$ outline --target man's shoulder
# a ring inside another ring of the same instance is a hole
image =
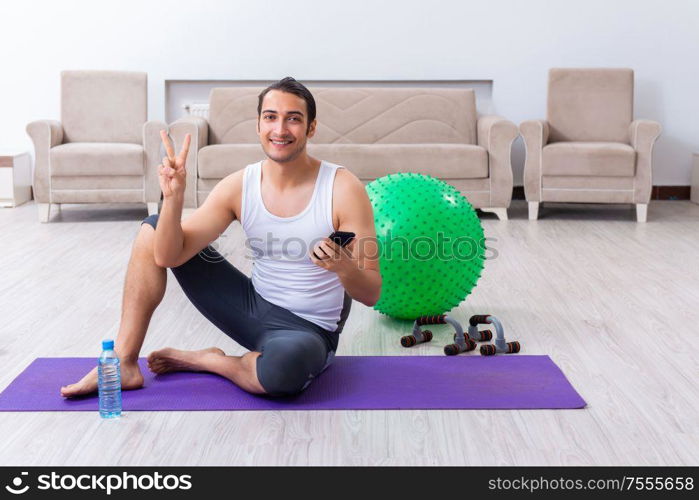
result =
[[[225,183],[226,186],[230,188],[241,188],[242,184],[245,173],[245,167],[232,173],[223,178],[220,182]]]
[[[352,210],[358,201],[367,197],[365,185],[359,178],[346,167],[337,168],[333,190],[333,194],[334,204],[340,212],[347,210]]]
[[[349,189],[356,189],[361,187],[363,189],[364,185],[362,181],[353,173],[346,167],[338,165],[337,166],[335,181],[335,186],[336,188],[340,187],[343,192]]]
[[[347,168],[338,168],[333,189],[333,214],[335,227],[342,230],[347,230],[369,232],[369,227],[373,222],[372,206],[366,188],[365,183]]]
[[[244,168],[225,176],[216,186],[223,190],[223,197],[229,205],[235,215],[236,219],[240,220],[241,209],[243,182],[245,172]]]

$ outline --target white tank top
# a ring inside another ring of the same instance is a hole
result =
[[[261,194],[262,162],[248,165],[245,170],[243,185],[241,209],[241,223],[247,238],[247,243],[253,255],[252,283],[255,289],[264,299],[330,331],[335,331],[342,312],[345,292],[337,274],[317,266],[311,261],[309,254],[317,242],[330,235],[334,230],[332,214],[332,196],[334,179],[337,169],[342,167],[322,160],[310,202],[299,214],[291,217],[280,217],[270,213],[264,205]]]

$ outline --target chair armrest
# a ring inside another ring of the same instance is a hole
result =
[[[526,201],[541,201],[541,181],[542,151],[543,147],[547,144],[549,136],[549,126],[546,120],[529,120],[520,124],[520,131],[525,145],[526,155],[523,176],[525,195]]]
[[[512,199],[513,183],[513,176],[511,162],[511,151],[512,143],[518,135],[518,130],[515,124],[499,116],[493,115],[479,117],[477,124],[477,139],[478,145],[484,147],[488,152],[490,188],[490,207],[501,208],[508,208]]]
[[[167,130],[167,126],[165,122],[157,120],[150,120],[145,123],[143,127],[143,145],[145,153],[144,161],[145,183],[144,182],[145,190],[144,195],[146,203],[159,203],[161,192],[159,181],[159,175],[158,168],[164,155],[160,133],[161,130]]]
[[[184,202],[184,208],[191,208],[195,209],[198,207],[197,192],[198,168],[198,150],[207,145],[208,145],[208,122],[204,118],[192,116],[187,116],[176,121],[169,126],[169,133],[175,147],[175,151],[179,151],[183,143],[186,134],[191,134],[191,143],[189,152],[186,161],[186,186]]]
[[[61,123],[55,120],[39,120],[29,123],[26,127],[26,131],[32,140],[34,145],[35,153],[35,159],[33,183],[32,182],[35,201],[42,203],[50,203],[50,157],[49,152],[52,147],[62,144],[63,140],[63,131]]]
[[[632,122],[629,127],[629,142],[636,151],[650,151],[652,148],[655,141],[660,135],[662,128],[658,122],[650,120],[640,119]]]
[[[636,152],[636,162],[634,187],[634,203],[645,204],[650,201],[652,186],[652,155],[653,147],[661,132],[661,125],[657,122],[649,120],[634,120],[629,127],[629,141],[631,145]]]

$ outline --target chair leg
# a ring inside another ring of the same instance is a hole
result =
[[[528,215],[529,220],[538,220],[539,202],[528,202],[528,207],[529,217]]]
[[[41,223],[45,223],[49,222],[51,203],[37,203],[39,220]]]
[[[502,207],[488,207],[479,209],[483,212],[493,213],[497,216],[499,220],[508,220],[507,209],[508,208]]]
[[[153,215],[158,213],[158,203],[156,202],[149,202],[147,203],[148,215]]]
[[[646,204],[636,204],[637,222],[645,223],[647,220],[647,209],[648,205]]]

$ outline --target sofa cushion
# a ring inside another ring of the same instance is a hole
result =
[[[595,141],[624,142],[629,140],[629,127],[633,117],[633,100],[634,78],[633,70],[621,68],[552,68],[549,73],[547,119],[550,129],[549,141],[553,142],[572,141],[591,142]]]
[[[144,178],[142,175],[136,176],[123,176],[115,175],[93,176],[83,176],[53,176],[51,179],[51,186],[52,190],[86,190],[109,189],[135,189],[143,192],[144,186]]]
[[[488,178],[488,154],[486,149],[477,145],[455,144],[370,144],[366,145],[344,144],[310,144],[309,149],[310,154],[317,158],[326,160],[346,167],[363,180],[370,180],[394,173],[403,172],[412,172],[425,174],[445,180],[451,179]]]
[[[310,87],[316,101],[318,125],[313,141],[318,144],[397,144],[432,143],[477,144],[477,115],[475,94],[472,89],[331,87]],[[256,133],[257,111],[257,97],[262,88],[233,87],[212,89],[210,96],[209,127],[209,144],[235,144],[260,142]]]
[[[52,176],[106,175],[144,175],[144,149],[141,145],[124,143],[66,143],[50,149],[50,169]]]
[[[221,179],[245,167],[246,165],[257,162],[266,157],[259,143],[257,144],[221,144],[206,146],[199,150],[198,155],[198,177],[206,179]]]
[[[558,142],[544,146],[542,156],[542,174],[549,176],[635,176],[635,152],[631,146],[621,143],[589,142]]]
[[[64,133],[64,142],[105,142],[141,144],[143,140],[143,126],[147,119],[147,74],[143,72],[119,71],[80,70],[76,71],[62,71],[61,76],[61,121]]]
[[[444,180],[488,177],[488,155],[486,150],[481,146],[458,144],[308,144],[308,151],[311,156],[346,167],[362,180],[371,180],[396,172],[413,172],[427,174]],[[224,144],[204,147],[199,151],[198,166],[199,177],[206,179],[220,179],[265,157],[259,144],[231,145]]]

